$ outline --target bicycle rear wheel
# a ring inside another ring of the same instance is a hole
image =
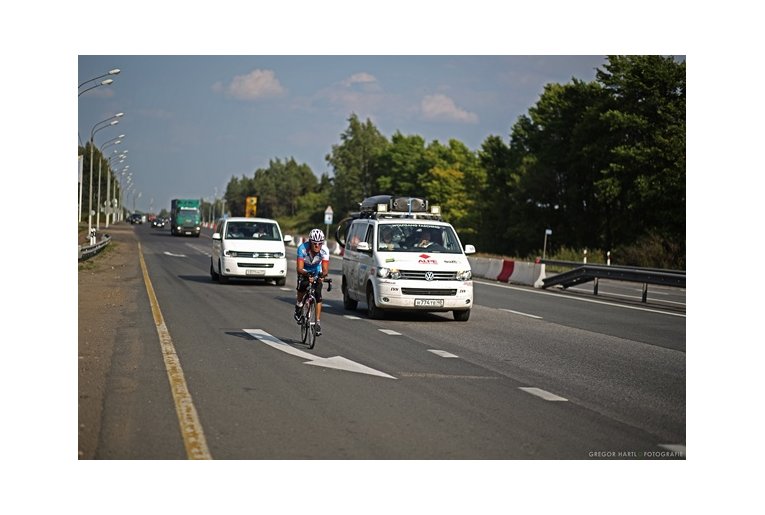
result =
[[[309,311],[307,316],[308,326],[308,349],[313,349],[315,344],[316,338],[316,303],[312,301],[309,307]]]
[[[310,331],[309,308],[312,303],[308,300],[306,300],[302,308],[302,315],[300,327],[301,329],[301,340],[304,345],[307,342]]]

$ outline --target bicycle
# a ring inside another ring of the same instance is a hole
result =
[[[299,323],[301,330],[301,340],[304,345],[307,341],[308,349],[314,349],[316,338],[316,286],[318,283],[318,274],[314,274],[314,281],[310,282],[303,297],[303,303],[301,315]],[[331,292],[332,279],[326,277],[323,281],[327,284],[327,292]]]

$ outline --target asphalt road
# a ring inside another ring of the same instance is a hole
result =
[[[285,287],[255,282],[214,283],[209,276],[210,231],[197,238],[171,237],[168,231],[134,226],[165,326],[182,369],[182,376],[210,457],[217,459],[498,459],[679,458],[685,455],[686,325],[684,291],[651,289],[647,304],[641,304],[639,286],[601,281],[598,297],[586,286],[565,291],[544,291],[481,280],[475,280],[475,305],[468,323],[455,322],[450,313],[394,315],[379,321],[367,319],[364,303],[351,313],[342,308],[339,274],[341,258],[333,256],[332,271],[337,286],[326,296],[322,325],[324,334],[310,352],[298,342],[299,329],[292,319],[295,279],[291,273]],[[147,305],[140,313],[141,337],[122,347],[114,358],[124,373],[111,379],[99,457],[185,459],[188,451],[176,414],[177,401],[172,394],[149,297],[144,290],[139,296]]]

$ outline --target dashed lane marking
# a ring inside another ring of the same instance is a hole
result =
[[[168,330],[165,324],[148,272],[142,252],[141,244],[138,242],[139,258],[150,303],[160,342],[161,348],[179,423],[182,436],[188,459],[212,459],[198,415],[187,386],[181,365]]]
[[[379,331],[389,335],[400,335],[402,334],[398,332],[393,330],[387,329],[379,329]]]
[[[458,358],[458,356],[443,350],[441,350],[429,349],[428,352],[435,354],[444,358]]]
[[[561,397],[547,391],[538,388],[532,387],[520,387],[519,389],[548,401],[552,401],[557,402],[567,401],[568,399]]]
[[[535,319],[542,319],[542,317],[540,316],[525,313],[508,309],[503,308],[499,308],[503,311],[509,312],[515,314]]]

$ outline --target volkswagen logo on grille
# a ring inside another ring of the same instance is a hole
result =
[[[425,273],[425,280],[430,281],[432,281],[434,278],[434,273],[430,271],[429,271]]]

